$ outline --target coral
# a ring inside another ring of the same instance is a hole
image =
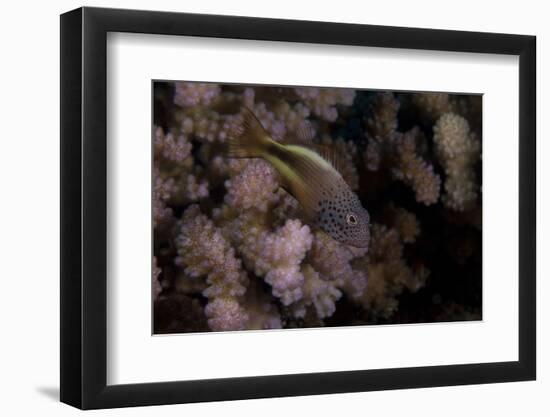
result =
[[[197,201],[208,196],[209,194],[208,184],[207,181],[199,181],[195,175],[187,175],[185,179],[181,183],[180,195],[185,196],[188,201]]]
[[[439,93],[398,93],[334,88],[249,86],[185,82],[155,82],[153,145],[152,214],[154,233],[152,288],[155,333],[250,330],[366,324],[479,319],[481,310],[481,209],[479,168],[481,147],[481,97]],[[336,242],[306,216],[297,200],[280,186],[284,183],[271,164],[262,159],[231,159],[227,157],[227,137],[241,126],[244,106],[252,111],[272,138],[285,144],[303,140],[304,132],[310,133],[313,144],[331,147],[339,156],[339,171],[371,216],[369,248],[356,248]],[[474,290],[470,298],[461,299],[465,291],[455,291],[458,284]],[[426,306],[425,299],[438,301]]]
[[[164,133],[162,129],[157,126],[154,137],[154,156],[155,160],[154,183],[154,207],[160,218],[169,214],[163,214],[163,208],[168,200],[178,203],[184,202],[189,203],[208,197],[209,193],[208,181],[202,177],[201,167],[197,166],[192,155],[192,145],[184,134],[180,134],[176,139],[172,133]],[[160,167],[164,168],[161,173]]]
[[[363,156],[367,170],[372,171],[379,171],[382,159],[382,146],[378,141],[374,140],[370,140],[367,145],[366,149]]]
[[[205,314],[208,319],[208,324],[211,329],[216,331],[240,330],[245,329],[249,317],[246,311],[235,298],[229,297],[218,297],[220,298],[215,298],[206,305],[205,310]]]
[[[179,293],[189,295],[198,294],[196,293],[202,294],[206,289],[208,285],[205,280],[203,276],[191,276],[184,271],[180,269],[173,279],[173,288]]]
[[[370,116],[363,116],[366,131],[365,135],[367,140],[363,157],[367,170],[372,171],[379,171],[382,167],[382,165],[391,153],[393,148],[393,138],[395,137],[398,124],[397,120],[397,116],[400,104],[393,94],[389,93],[378,93],[370,100],[368,108]]]
[[[440,180],[439,175],[434,172],[434,167],[421,156],[421,145],[426,141],[419,128],[415,127],[404,133],[396,130],[398,125],[397,116],[400,106],[398,101],[392,93],[379,93],[371,100],[370,107],[372,115],[365,120],[368,132],[367,136],[368,142],[363,156],[366,168],[370,171],[388,170],[394,178],[404,182],[414,190],[417,202],[427,205],[435,204],[439,200]]]
[[[258,282],[253,281],[247,290],[246,299],[246,307],[249,318],[247,329],[258,329],[262,330],[271,329],[278,329],[282,328],[282,323],[280,314],[275,304],[271,302],[271,298],[266,294],[263,291]]]
[[[470,127],[479,138],[481,136],[482,118],[482,95],[471,95],[469,96],[455,97],[453,100],[453,112],[465,118],[468,122]]]
[[[163,128],[158,127],[155,129],[154,142],[154,154],[156,159],[164,158],[165,160],[173,162],[183,162],[190,154],[192,149],[192,145],[183,134],[174,139],[174,135],[171,133],[164,134]]]
[[[411,102],[420,115],[424,122],[433,123],[446,113],[454,113],[463,117],[467,120],[473,130],[477,132],[481,131],[482,100],[481,95],[466,95],[468,96],[452,95],[447,93],[435,92],[426,92],[412,95]]]
[[[367,275],[366,271],[354,269],[352,263],[358,259],[364,258],[368,250],[367,248],[363,248],[359,249],[346,246],[335,241],[323,232],[318,231],[315,235],[311,250],[308,254],[306,267],[310,267],[314,269],[309,272],[309,294],[319,294],[324,293],[324,301],[322,305],[327,308],[327,300],[332,300],[332,304],[339,299],[342,291],[352,298],[357,298],[362,296],[367,287]],[[321,307],[315,304],[318,314]],[[318,282],[318,280],[325,281],[326,285]],[[326,317],[326,314],[318,317]],[[328,309],[329,312],[334,310]]]
[[[240,251],[243,257],[253,268],[256,275],[264,277],[265,282],[271,285],[273,295],[281,299],[282,305],[289,305],[303,297],[302,288],[304,281],[304,277],[300,270],[300,265],[312,243],[312,236],[308,226],[303,224],[298,220],[288,220],[283,226],[272,233],[264,232],[257,235],[253,233],[247,233],[244,240]]]
[[[153,222],[154,226],[170,219],[172,215],[172,209],[166,206],[166,203],[175,192],[176,189],[175,184],[175,180],[172,178],[163,179],[160,175],[158,168],[155,167],[153,175],[153,193],[152,202]]]
[[[180,124],[179,127],[184,134],[192,136],[199,140],[206,142],[225,142],[228,132],[239,123],[239,117],[235,115],[227,115],[221,114],[208,108],[200,107],[183,110],[177,114],[177,118]]]
[[[156,301],[159,297],[159,296],[162,291],[162,287],[159,280],[159,277],[162,271],[161,270],[157,265],[157,262],[156,257],[153,257],[152,277],[153,299],[154,300]]]
[[[366,124],[369,135],[378,141],[390,140],[398,127],[397,116],[400,106],[399,102],[391,92],[377,94],[370,104],[371,116],[366,119]]]
[[[310,114],[310,110],[307,106],[300,102],[293,105],[283,101],[278,104],[275,109],[278,118],[284,127],[285,132],[289,132],[289,136],[303,128],[311,126],[306,121]],[[278,134],[273,136],[278,137]]]
[[[275,193],[279,187],[278,177],[275,170],[266,162],[262,160],[256,159],[250,161],[240,173],[225,182],[225,186],[227,190],[224,200],[229,206],[235,209],[240,209],[247,210],[252,208],[256,208],[260,211],[265,212],[267,208],[277,202],[280,197]]]
[[[295,88],[294,90],[296,94],[315,115],[321,119],[329,122],[333,122],[337,119],[338,115],[337,105],[349,106],[353,103],[355,96],[355,91],[350,89],[326,88],[319,88],[306,87],[302,88]]]
[[[186,107],[201,105],[209,105],[220,93],[221,89],[217,84],[186,82],[175,82],[175,88],[174,103],[179,106]]]
[[[293,314],[297,317],[305,317],[306,313],[306,308],[311,305],[314,306],[317,317],[321,319],[332,316],[336,309],[335,303],[342,295],[342,293],[332,282],[321,279],[319,273],[307,264],[302,270],[304,278],[303,291],[303,298],[297,303],[293,305]]]
[[[319,272],[322,279],[327,281],[331,281],[346,277],[352,273],[349,262],[354,258],[352,251],[346,246],[339,243],[332,239],[325,233],[318,231],[315,235],[311,251],[308,255],[308,262]]]
[[[453,107],[453,103],[451,102],[449,94],[445,93],[423,92],[425,93],[419,93],[412,95],[412,103],[424,118],[432,122],[438,119],[443,114],[452,111]]]
[[[175,242],[178,249],[178,256],[175,260],[176,264],[184,268],[185,273],[192,277],[205,276],[208,286],[202,294],[210,300],[205,309],[209,325],[212,330],[234,330],[243,329],[248,318],[246,313],[239,303],[240,298],[244,295],[248,279],[245,271],[242,270],[240,261],[235,257],[234,250],[217,229],[211,220],[201,213],[197,205],[193,205],[188,208],[183,216],[179,234]]]
[[[480,157],[480,144],[476,137],[470,130],[469,125],[466,119],[453,113],[446,113],[439,118],[434,127],[434,141],[436,153],[441,164],[445,169],[447,177],[444,184],[445,194],[442,202],[448,207],[458,211],[464,211],[474,207],[477,199],[479,187],[477,183],[474,167]]]
[[[423,286],[430,272],[425,267],[415,273],[406,263],[403,258],[403,246],[398,231],[381,224],[373,224],[372,229],[372,249],[363,262],[367,269],[369,278],[368,290],[364,292],[361,302],[370,315],[375,314],[385,317],[391,316],[398,307],[397,295],[405,289],[414,292]]]
[[[410,186],[415,192],[417,202],[429,205],[436,203],[439,199],[440,185],[440,178],[434,171],[433,166],[429,164],[418,155],[416,151],[416,140],[419,130],[415,128],[410,131],[403,134],[396,134],[393,139],[394,143],[394,150],[393,155],[395,162],[392,172],[395,178],[400,180]]]
[[[403,243],[414,243],[420,232],[420,225],[414,213],[410,212],[403,208],[390,205],[385,211],[385,219],[390,226],[391,224],[399,234]]]

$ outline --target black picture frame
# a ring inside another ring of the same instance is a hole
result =
[[[531,36],[272,19],[95,8],[84,7],[61,15],[61,364],[61,401],[76,407],[86,409],[290,396],[532,380],[536,378],[536,273],[535,269],[536,229],[536,38]],[[519,298],[519,361],[506,362],[267,376],[120,385],[107,386],[106,300],[107,296],[106,250],[107,238],[106,41],[108,32],[122,32],[294,42],[514,55],[519,56]]]

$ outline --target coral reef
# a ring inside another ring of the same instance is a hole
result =
[[[414,190],[417,202],[429,205],[436,203],[439,197],[440,183],[440,179],[438,175],[434,173],[433,166],[424,161],[417,153],[416,145],[419,129],[415,128],[403,134],[395,134],[393,141],[395,162],[394,162],[392,171],[394,178],[399,179],[409,186]]]
[[[349,106],[353,103],[355,96],[355,91],[351,89],[325,88],[314,88],[308,87],[306,88],[296,88],[295,91],[296,95],[302,100],[306,107],[310,108],[313,113],[322,120],[333,122],[337,119],[338,115],[337,105],[342,105]]]
[[[400,106],[398,101],[392,93],[383,93],[376,96],[372,104],[372,116],[366,119],[367,133],[369,140],[365,153],[366,168],[371,171],[376,171],[383,169],[390,171],[394,178],[402,181],[414,190],[417,202],[427,205],[433,204],[439,200],[440,178],[434,171],[433,166],[425,161],[419,154],[417,149],[424,139],[419,128],[415,127],[404,133],[397,131],[397,116]]]
[[[481,101],[480,97],[435,93],[398,93],[334,88],[245,86],[176,81],[154,83],[152,218],[154,229],[152,283],[155,333],[167,333],[290,328],[481,319]],[[295,142],[307,130],[315,143],[334,149],[342,160],[341,174],[371,216],[369,249],[341,245],[308,221],[296,200],[286,192],[277,171],[263,159],[231,159],[227,157],[227,137],[242,124],[241,108],[249,107],[275,141]]]
[[[369,277],[369,284],[367,289],[361,297],[361,302],[366,310],[371,314],[378,315],[385,318],[390,317],[398,307],[398,302],[396,296],[406,289],[414,293],[423,286],[430,271],[422,268],[415,273],[403,259],[403,245],[400,234],[397,229],[392,228],[379,224],[374,224],[372,228],[372,249],[364,263]]]
[[[240,261],[235,256],[234,250],[215,226],[211,220],[201,213],[198,206],[192,205],[185,212],[182,219],[178,236],[175,241],[179,256],[175,258],[175,264],[183,268],[185,274],[191,277],[206,277],[207,288],[202,291],[202,295],[209,300],[204,310],[211,330],[230,330],[243,329],[248,319],[246,312],[239,304],[246,290],[248,278],[246,272],[242,270]]]
[[[437,121],[434,127],[434,142],[437,155],[446,172],[447,176],[445,183],[445,194],[443,198],[444,204],[453,209],[461,211],[472,208],[477,200],[479,187],[474,170],[475,164],[480,158],[480,144],[474,135],[470,130],[468,122],[464,117],[451,113],[444,113]]]
[[[216,84],[202,83],[198,83],[176,82],[175,84],[174,103],[179,106],[186,107],[199,105],[208,106],[220,93],[220,87]]]

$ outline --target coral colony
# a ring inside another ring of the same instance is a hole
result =
[[[154,82],[154,122],[153,203],[154,249],[152,281],[155,333],[169,333],[431,322],[481,319],[481,96],[435,93],[398,93],[332,88],[251,86],[184,82]],[[227,150],[230,135],[243,125],[243,108],[249,109],[272,139],[281,144],[294,140],[307,127],[312,133],[314,143],[334,150],[340,157],[339,173],[370,216],[368,245],[362,248],[341,243],[305,216],[302,204],[287,191],[280,171],[263,158],[230,158]]]

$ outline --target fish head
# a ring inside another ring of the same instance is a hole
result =
[[[356,195],[348,192],[345,198],[338,198],[325,200],[320,203],[321,208],[317,222],[320,227],[335,240],[346,245],[363,248],[368,247],[370,239],[369,220],[370,222],[369,214],[362,206]]]
[[[369,213],[360,205],[344,212],[342,218],[341,227],[343,231],[342,235],[343,235],[342,243],[352,246],[362,248],[368,247],[370,239],[369,222]]]

